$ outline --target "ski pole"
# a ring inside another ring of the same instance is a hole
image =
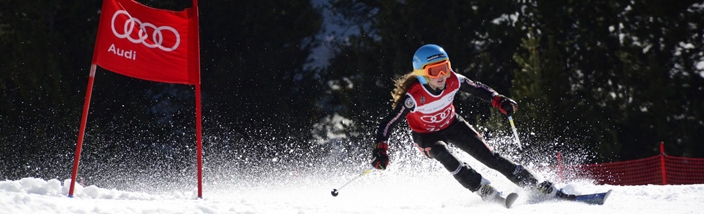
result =
[[[513,132],[516,143],[518,146],[519,150],[522,150],[522,148],[518,135],[516,127],[515,128],[514,122],[512,116],[508,116],[509,121]]]
[[[355,180],[371,172],[374,168],[373,167],[368,169],[367,169],[360,174],[343,185],[337,189],[333,189],[331,192],[332,196],[336,197],[339,193],[338,191],[340,190]]]

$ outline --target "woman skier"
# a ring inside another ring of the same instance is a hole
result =
[[[517,110],[517,103],[511,99],[499,94],[491,88],[479,82],[473,81],[453,71],[451,67],[448,55],[442,47],[432,44],[421,46],[415,53],[412,62],[414,71],[395,80],[395,88],[392,93],[393,101],[392,110],[380,123],[376,133],[376,140],[373,146],[373,168],[384,170],[388,165],[389,159],[387,154],[388,146],[387,141],[397,123],[405,118],[412,131],[412,138],[416,146],[422,154],[441,163],[461,185],[480,196],[483,200],[495,200],[500,198],[498,192],[491,186],[489,181],[481,176],[477,171],[461,161],[450,152],[447,145],[449,143],[454,145],[488,167],[498,171],[520,187],[535,188],[541,192],[549,195],[557,192],[554,186],[548,180],[540,183],[530,171],[496,153],[487,145],[482,137],[472,126],[456,113],[453,103],[455,95],[459,92],[467,93],[488,102],[504,114],[510,116]]]

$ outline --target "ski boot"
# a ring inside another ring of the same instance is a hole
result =
[[[484,201],[493,202],[503,204],[506,208],[510,208],[517,198],[519,196],[515,193],[511,193],[504,197],[502,196],[500,192],[490,185],[488,181],[482,178],[481,186],[476,192]]]
[[[499,192],[493,187],[489,184],[485,184],[481,185],[480,189],[475,192],[483,199],[481,200],[490,201],[501,200],[501,198]]]
[[[535,187],[540,193],[547,197],[552,197],[562,199],[566,199],[570,200],[574,199],[574,195],[567,194],[560,189],[557,189],[551,182],[547,181],[543,181]]]
[[[540,183],[535,187],[538,192],[541,193],[546,196],[555,196],[559,190],[550,182],[548,181],[544,181]]]

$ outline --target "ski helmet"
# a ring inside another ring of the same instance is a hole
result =
[[[415,71],[423,70],[425,66],[433,63],[440,62],[446,60],[450,60],[445,50],[441,47],[437,45],[433,44],[426,44],[417,49],[414,55],[412,60],[414,72]],[[417,77],[422,84],[426,84],[428,80],[428,77],[419,74]]]

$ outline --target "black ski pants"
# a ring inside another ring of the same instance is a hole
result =
[[[460,116],[456,115],[455,119],[449,127],[440,131],[429,133],[412,133],[413,141],[423,154],[440,162],[448,171],[452,173],[456,180],[466,188],[474,192],[479,189],[482,176],[468,165],[462,162],[451,153],[448,148],[447,143],[451,143],[458,148],[467,153],[483,164],[492,169],[496,170],[505,176],[514,183],[522,187],[535,186],[537,181],[534,175],[526,169],[494,152],[485,142],[481,135],[469,124]]]

